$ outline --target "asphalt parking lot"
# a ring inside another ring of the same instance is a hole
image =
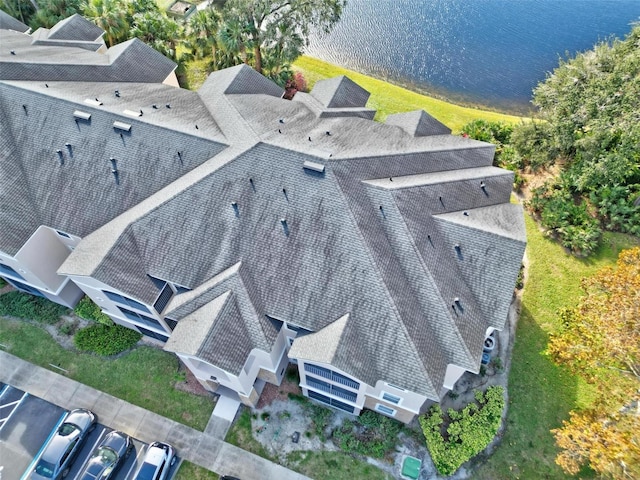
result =
[[[0,468],[0,480],[26,480],[51,433],[60,425],[67,411],[41,399],[25,393],[11,386],[0,383]],[[65,480],[76,480],[95,447],[111,429],[99,423],[89,435],[74,462]],[[133,438],[134,448],[117,473],[115,480],[131,480],[143,459],[148,445]],[[173,478],[179,465],[178,460],[171,469],[168,478]]]

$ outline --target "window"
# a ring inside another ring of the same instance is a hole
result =
[[[325,404],[350,413],[354,413],[355,407],[344,403],[334,399],[332,399],[326,396],[310,390],[308,393],[309,397],[318,401]]]
[[[167,318],[164,319],[165,322],[169,327],[172,331],[176,328],[178,322],[175,320]]]
[[[318,390],[321,390],[332,395],[336,396],[348,401],[356,403],[357,397],[357,393],[336,386],[323,381],[310,375],[306,375],[306,382],[308,386]]]
[[[361,387],[359,383],[345,376],[323,367],[318,366],[313,364],[305,363],[305,370],[312,374],[320,376],[330,380],[334,382],[339,383],[353,389],[357,390]]]
[[[39,290],[35,288],[17,281],[12,279],[7,279],[8,283],[9,283],[19,290],[34,295],[42,297],[44,297],[44,296]]]
[[[395,416],[396,412],[397,411],[393,409],[381,404],[376,404],[375,410],[386,415],[391,416]]]
[[[164,332],[164,329],[158,320],[121,307],[118,307],[125,317],[130,320],[136,322],[141,323],[149,327],[162,329]]]
[[[382,397],[382,399],[388,402],[396,404],[400,404],[401,398],[397,396],[390,394],[386,392],[383,392]]]
[[[161,341],[165,343],[168,339],[168,336],[163,335],[159,333],[137,326],[136,328],[144,335]]]
[[[166,307],[174,294],[173,290],[167,282],[162,290],[158,296],[154,304],[154,308],[155,308],[157,312],[161,313]]]
[[[25,279],[19,274],[11,267],[7,265],[0,263],[0,274],[6,275],[10,275],[14,277],[23,280]]]
[[[149,309],[145,305],[141,303],[131,299],[115,293],[107,291],[102,291],[108,298],[114,302],[134,308],[149,313],[151,313]]]
[[[67,238],[71,238],[70,235],[64,232],[56,230],[56,233],[61,236]]]

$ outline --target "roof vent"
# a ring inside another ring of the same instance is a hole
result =
[[[485,195],[488,196],[488,193],[486,189],[486,185],[484,181],[481,181],[480,183],[480,187]]]
[[[133,117],[138,117],[142,116],[142,110],[136,111],[134,111],[126,109],[123,112],[125,115]]]
[[[158,109],[158,106],[155,104],[153,104],[152,107],[154,109]]]
[[[12,55],[16,55],[16,54],[15,50],[11,50],[10,53]]]
[[[23,104],[22,107],[24,110],[26,114],[27,112],[27,108],[26,104]]]
[[[250,181],[251,186],[255,193],[256,190],[254,182],[255,181],[251,178],[249,178],[249,183]]]
[[[310,136],[308,138],[309,143],[310,142],[312,141],[312,140]]]
[[[119,98],[120,97],[120,93],[119,90],[115,90],[114,92],[116,98],[117,97]]]
[[[182,152],[180,151],[178,151],[177,154],[181,164],[183,164]]]
[[[198,129],[199,129],[198,125],[196,124],[195,123],[195,128]]]
[[[116,173],[118,171],[117,168],[117,160],[114,158],[110,158],[111,165],[111,169],[112,173]]]
[[[172,108],[170,107],[172,106],[168,103],[164,106],[168,109]]]
[[[64,165],[64,158],[62,150],[58,149],[56,151],[58,155],[60,163],[60,165]]]
[[[73,114],[76,119],[79,120],[89,121],[91,118],[91,114],[89,113],[77,110],[75,110]]]
[[[310,170],[319,173],[324,173],[325,171],[325,165],[309,161],[305,161],[303,164],[303,168],[307,170]]]
[[[289,234],[289,228],[287,222],[288,221],[284,218],[281,218],[280,222],[281,222],[285,235],[288,236]]]
[[[466,211],[464,211],[463,214],[465,216],[469,216],[469,213]]]
[[[117,121],[114,121],[113,126],[114,129],[119,130],[125,132],[130,132],[131,130],[131,126],[132,125]]]
[[[282,191],[284,195],[286,200],[288,201],[288,199],[289,201],[287,192],[286,188],[283,188]]]
[[[279,123],[284,124],[284,122],[285,124],[284,119],[280,118],[279,121]]]
[[[325,133],[327,136],[331,136],[331,132],[330,131],[326,131]]]
[[[49,88],[48,84],[46,83],[45,82],[45,87],[48,88]]]
[[[280,133],[282,133],[281,129],[278,129],[278,133],[282,134]]]
[[[86,99],[85,98],[84,103],[94,106],[101,106],[104,104],[97,98],[93,99]]]
[[[70,143],[65,143],[65,147],[66,147],[68,151],[70,156],[73,157],[73,153],[72,146]]]
[[[235,202],[235,201],[231,203],[231,205],[234,211],[236,217],[239,217],[239,208],[237,202]]]

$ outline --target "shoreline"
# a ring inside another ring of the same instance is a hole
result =
[[[493,110],[483,105],[472,106],[456,103],[450,99],[445,100],[437,97],[432,94],[427,94],[381,79],[323,61],[314,57],[303,55],[292,64],[294,71],[302,72],[308,84],[308,89],[312,88],[316,81],[327,78],[343,75],[347,76],[367,90],[371,95],[368,106],[377,111],[375,119],[382,122],[389,114],[406,112],[414,110],[424,110],[451,128],[454,132],[459,132],[462,127],[471,121],[480,118],[490,121],[500,121],[508,123],[518,123],[526,120],[531,115],[520,115]]]

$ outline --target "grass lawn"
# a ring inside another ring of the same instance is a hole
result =
[[[175,355],[152,347],[139,347],[114,359],[101,357],[89,354],[77,353],[64,349],[41,327],[24,322],[14,321],[0,317],[0,343],[7,346],[8,352],[32,363],[51,369],[50,363],[68,370],[70,378],[191,427],[202,430],[206,427],[214,405],[211,398],[197,396],[176,390],[173,386],[178,377],[179,361]]]
[[[174,480],[218,480],[219,476],[215,473],[207,470],[187,461],[183,461],[180,465],[179,469],[174,478]]]
[[[559,327],[556,311],[562,306],[575,306],[581,293],[580,279],[592,275],[605,265],[613,265],[620,250],[640,243],[640,239],[623,235],[606,233],[601,246],[593,256],[586,259],[578,259],[566,253],[559,244],[545,237],[527,214],[526,219],[528,238],[527,256],[530,263],[528,277],[523,296],[522,311],[518,324],[509,379],[509,411],[506,431],[501,445],[487,463],[475,472],[474,478],[491,480],[516,478],[527,479],[559,479],[568,477],[554,462],[557,451],[550,429],[561,426],[562,420],[567,419],[569,411],[588,405],[593,398],[593,392],[585,382],[569,373],[566,369],[556,366],[545,354],[549,334]],[[584,472],[581,477],[591,477],[590,472]]]
[[[297,471],[312,478],[320,478],[324,480],[354,480],[358,479],[375,480],[391,480],[392,477],[376,467],[372,465],[354,458],[346,453],[340,452],[316,451],[293,451],[287,457],[287,467]]]
[[[521,117],[459,106],[405,89],[357,72],[345,69],[308,56],[301,56],[293,65],[294,69],[303,73],[310,90],[317,80],[342,75],[346,75],[372,94],[369,100],[367,107],[377,110],[376,120],[383,121],[388,114],[411,111],[419,109],[424,110],[445,124],[455,132],[459,132],[464,125],[477,118],[481,118],[491,121],[499,121],[514,123],[522,121]]]

